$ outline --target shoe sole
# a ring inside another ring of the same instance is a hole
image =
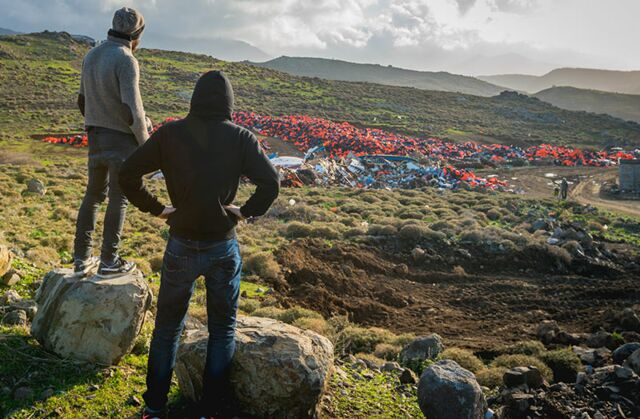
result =
[[[125,272],[107,273],[108,274],[100,273],[98,272],[96,276],[101,279],[108,279],[115,278],[128,275],[135,271],[137,267],[135,265],[132,269]]]

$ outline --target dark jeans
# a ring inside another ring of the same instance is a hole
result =
[[[116,258],[128,203],[118,184],[118,173],[121,165],[137,148],[136,136],[104,128],[95,127],[88,130],[89,153],[88,160],[88,182],[85,195],[78,213],[74,249],[74,260],[86,260],[91,256],[92,236],[95,229],[97,211],[99,206],[108,195],[109,200],[106,211],[104,224],[101,260],[110,265]]]
[[[166,403],[179,342],[182,333],[190,299],[194,289],[196,279],[200,276],[205,278],[209,338],[203,380],[203,409],[214,410],[230,395],[229,372],[232,358],[235,351],[235,330],[242,264],[237,239],[221,241],[196,241],[177,238],[172,236],[169,240],[164,256],[155,325],[149,355],[147,377],[147,390],[144,394],[144,399],[148,407],[155,410],[163,409]]]

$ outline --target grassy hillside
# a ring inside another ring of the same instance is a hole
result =
[[[556,86],[569,86],[584,89],[590,89],[611,92],[631,94],[640,94],[640,71],[619,71],[588,69],[567,68],[553,70],[544,76],[517,75],[519,74],[506,75],[484,76],[478,78],[485,81],[520,91],[533,93]]]
[[[640,95],[633,95],[605,92],[593,90],[579,89],[571,87],[556,87],[544,90],[534,95],[534,97],[564,109],[575,111],[584,111],[602,114],[607,114],[622,119],[631,121],[640,122]]]
[[[263,63],[254,63],[254,65],[285,72],[293,75],[309,77],[318,77],[323,79],[375,83],[395,86],[414,87],[419,89],[452,92],[457,92],[481,96],[495,96],[505,89],[471,77],[442,72],[425,72],[372,64],[361,64],[344,61],[319,58],[293,57],[283,56]]]
[[[640,145],[640,125],[605,116],[597,116],[561,110],[536,99],[510,94],[489,98],[460,94],[372,84],[335,81],[292,76],[285,73],[241,63],[231,63],[200,55],[156,50],[143,50],[138,53],[142,74],[142,91],[147,111],[153,119],[184,115],[188,109],[190,93],[201,72],[216,68],[226,71],[235,86],[238,108],[272,115],[305,114],[421,136],[437,136],[458,140],[474,140],[526,144],[545,142],[600,147],[607,144]],[[0,136],[21,137],[35,133],[67,132],[81,129],[82,120],[75,104],[82,58],[89,47],[74,41],[65,33],[37,34],[0,37]]]

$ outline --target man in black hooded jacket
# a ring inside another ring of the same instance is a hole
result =
[[[230,363],[235,350],[235,330],[241,267],[242,263],[235,235],[235,226],[239,220],[264,215],[279,193],[279,175],[263,152],[255,136],[250,131],[231,123],[234,98],[231,84],[222,72],[212,71],[205,74],[198,80],[191,101],[191,108],[187,118],[164,125],[122,165],[119,178],[122,190],[133,205],[141,210],[166,219],[170,227],[170,236],[164,256],[155,325],[149,355],[144,418],[162,417],[166,402],[179,341],[196,278],[204,276],[206,285],[209,338],[203,385],[203,406],[206,416],[219,415],[219,409],[230,395],[228,378]],[[145,188],[141,176],[162,169],[172,206],[165,206]],[[257,186],[254,194],[240,207],[233,205],[241,176],[245,176]]]

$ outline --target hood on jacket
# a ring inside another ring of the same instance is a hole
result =
[[[204,119],[231,120],[234,106],[234,95],[232,85],[223,72],[219,71],[209,71],[200,77],[196,84],[191,100],[190,110],[189,115]]]

